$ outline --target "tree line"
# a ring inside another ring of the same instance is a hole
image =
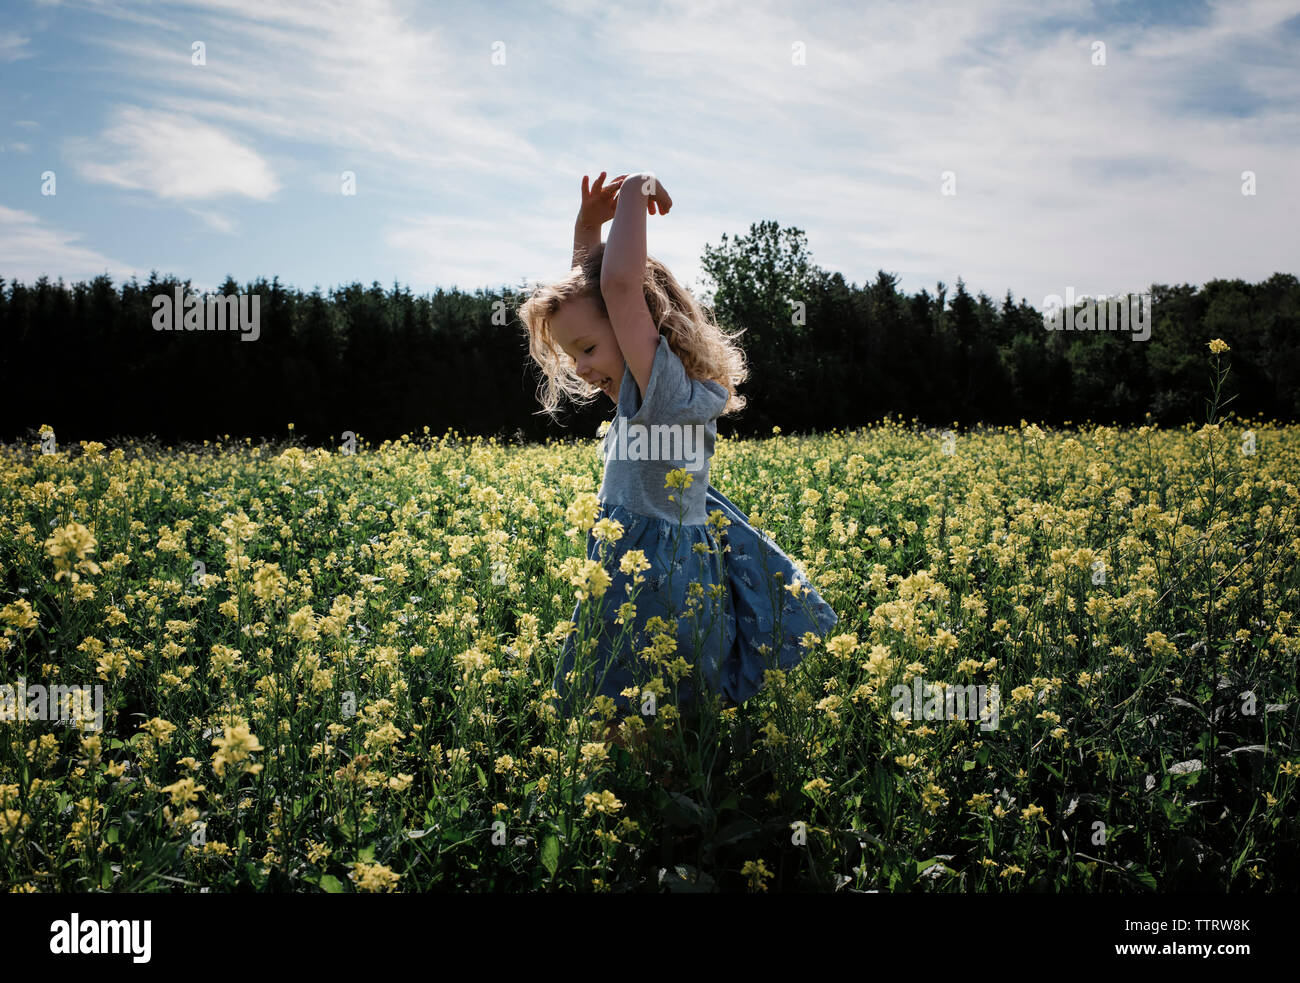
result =
[[[409,433],[456,431],[522,441],[569,436],[588,438],[613,409],[606,399],[566,412],[558,423],[537,414],[537,376],[516,311],[526,287],[411,295],[409,288],[353,285],[309,294],[263,278],[242,287],[229,277],[218,294],[257,296],[258,331],[184,330],[179,311],[171,330],[159,330],[159,298],[189,292],[189,282],[156,274],[115,287],[107,275],[68,286],[43,276],[31,285],[0,280],[0,440],[30,439],[38,425],[52,425],[61,443],[147,436],[165,443],[231,437],[284,438],[288,424],[303,442],[335,447],[349,430],[374,444]],[[1291,274],[1275,273],[1263,283],[1213,279],[1202,287],[1150,285],[1150,338],[1137,342],[1131,332],[1049,330],[1042,312],[1007,293],[1001,302],[968,293],[962,280],[907,296],[889,272],[860,287],[814,266],[801,231],[762,221],[747,234],[706,248],[702,261],[709,288],[699,296],[726,329],[739,331],[751,368],[745,411],[718,423],[721,434],[746,435],[856,427],[890,415],[934,426],[1039,422],[1160,423],[1202,422],[1209,385],[1208,340],[1220,336],[1232,347],[1229,382],[1238,415],[1293,421],[1300,406],[1300,282]]]

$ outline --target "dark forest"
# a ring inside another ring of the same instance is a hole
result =
[[[311,294],[265,279],[241,286],[228,277],[219,293],[259,296],[259,336],[246,341],[238,331],[156,330],[153,300],[190,284],[156,274],[115,287],[106,274],[84,284],[0,282],[0,439],[31,438],[40,425],[52,425],[61,443],[135,436],[165,442],[284,437],[289,422],[302,442],[333,447],[348,430],[375,444],[407,434],[457,432],[521,440],[590,435],[613,408],[603,398],[554,422],[537,413],[537,377],[516,312],[524,287],[413,296],[408,288],[353,285]],[[1047,330],[1042,312],[1007,292],[1001,301],[969,294],[962,280],[906,296],[889,272],[860,287],[813,265],[801,231],[763,221],[743,236],[706,249],[702,262],[710,287],[701,297],[727,331],[740,330],[751,370],[744,412],[719,420],[719,433],[737,436],[853,428],[890,416],[934,426],[986,424],[1153,423],[1175,426],[1201,418],[1207,385],[1207,343],[1218,336],[1231,346],[1238,416],[1294,421],[1300,408],[1300,283],[1293,274],[1276,273],[1260,284],[1214,279],[1203,286],[1150,284],[1150,337],[1142,342],[1122,331]]]

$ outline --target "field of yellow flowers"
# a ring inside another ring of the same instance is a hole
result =
[[[215,444],[186,449],[6,446],[0,492],[0,685],[101,685],[103,729],[23,717],[0,720],[0,885],[7,891],[756,891],[1293,890],[1300,882],[1300,831],[1296,811],[1300,561],[1297,428],[1236,421],[1175,430],[1017,427],[942,434],[896,423],[814,437],[719,441],[711,480],[797,560],[841,618],[835,635],[810,646],[803,662],[738,709],[676,714],[670,692],[612,741],[600,700],[582,720],[557,719],[546,698],[577,595],[600,588],[581,563],[600,466],[595,439],[527,446],[428,434],[346,454],[286,445]],[[899,712],[894,694],[915,683],[998,687],[998,725]]]

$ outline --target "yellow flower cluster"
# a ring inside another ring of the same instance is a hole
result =
[[[0,656],[46,684],[104,681],[106,733],[82,738],[9,728],[10,771],[0,766],[0,836],[11,888],[68,889],[85,871],[48,865],[14,838],[107,833],[147,808],[166,809],[164,836],[189,838],[194,816],[234,835],[184,853],[173,874],[206,883],[248,874],[226,851],[278,864],[298,854],[281,841],[287,826],[302,834],[302,859],[368,890],[426,887],[423,868],[373,863],[370,852],[330,857],[338,826],[389,843],[467,827],[466,799],[495,804],[524,865],[556,859],[548,840],[576,788],[592,836],[572,845],[604,854],[606,885],[626,881],[635,850],[621,850],[650,799],[617,800],[643,774],[621,749],[644,737],[685,786],[678,736],[690,739],[691,716],[674,706],[672,682],[704,674],[675,610],[622,639],[640,678],[621,695],[646,714],[619,725],[607,694],[563,718],[552,705],[556,656],[563,645],[594,646],[592,611],[572,603],[604,599],[626,626],[653,607],[643,584],[653,561],[599,505],[599,450],[580,443],[508,448],[451,434],[445,440],[391,441],[365,459],[237,444],[196,453],[44,455],[0,449],[0,526],[13,591],[0,599]],[[875,779],[850,766],[865,749],[911,805],[889,835],[913,851],[951,842],[993,843],[962,859],[963,873],[986,886],[1019,873],[1040,881],[1048,860],[1015,844],[1048,818],[1033,796],[1061,807],[1099,771],[1128,770],[1131,727],[1167,751],[1185,716],[1152,709],[1221,675],[1276,707],[1297,699],[1293,686],[1259,688],[1259,679],[1292,680],[1300,639],[1287,602],[1287,571],[1300,565],[1296,525],[1300,447],[1293,428],[1230,418],[1176,429],[1029,425],[970,430],[960,454],[938,459],[931,438],[897,423],[810,438],[719,442],[713,476],[796,561],[841,618],[828,637],[798,629],[799,665],[765,670],[759,696],[722,712],[712,737],[734,750],[717,791],[753,772],[771,773],[767,802],[784,809],[793,790],[833,828],[856,826]],[[244,775],[259,776],[267,753],[298,763],[340,811],[298,814],[257,845],[234,841],[252,828],[255,792],[229,794]],[[1268,830],[1292,800],[1300,763],[1269,752],[1261,768],[1237,769],[1232,793],[1261,806],[1247,823],[1260,861],[1239,874],[1277,887],[1278,848]],[[1006,695],[1000,727],[988,732],[974,721],[891,719],[892,687],[921,680],[942,690],[983,683]],[[702,560],[745,574],[726,514],[710,511]],[[564,845],[552,885],[590,884],[586,857]],[[805,583],[758,573],[758,591],[798,606]],[[751,890],[766,890],[774,878],[756,857],[742,869]],[[706,615],[715,588],[691,583],[686,606]],[[1119,793],[1106,806],[1129,823],[1141,804]],[[672,493],[694,487],[681,469],[667,478]],[[1049,754],[1060,784],[1031,764]],[[7,792],[17,769],[26,769],[22,797]],[[600,546],[600,563],[587,557],[578,533]],[[1232,350],[1214,338],[1210,361]]]
[[[225,726],[223,736],[213,739],[212,743],[217,749],[212,758],[213,772],[220,778],[225,778],[227,767],[235,767],[239,773],[258,774],[264,769],[262,763],[254,764],[251,759],[251,753],[264,750],[245,722],[231,726]]]
[[[349,875],[359,891],[371,893],[390,893],[396,890],[401,875],[393,871],[388,867],[377,863],[355,862]]]
[[[55,529],[45,543],[47,554],[54,560],[56,572],[53,580],[58,581],[66,578],[74,584],[78,582],[82,573],[97,574],[101,572],[99,565],[87,557],[96,551],[97,544],[96,539],[86,527],[75,521]]]
[[[615,797],[614,793],[608,790],[604,790],[598,793],[587,793],[584,797],[584,816],[590,816],[594,813],[598,813],[610,815],[617,813],[623,807],[623,803]]]

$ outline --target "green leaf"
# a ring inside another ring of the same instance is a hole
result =
[[[374,848],[373,844],[365,847],[358,851],[358,860],[369,863],[374,861]]]
[[[665,819],[674,826],[681,828],[706,828],[709,821],[709,811],[700,804],[681,793],[676,793],[669,802],[663,813]]]
[[[954,855],[950,854],[939,855],[923,860],[914,861],[915,865],[915,870],[918,875],[923,871],[937,864],[942,864],[946,865],[948,861],[952,860]]]
[[[344,885],[338,878],[331,874],[325,874],[320,878],[319,885],[321,889],[327,893],[335,894],[344,892]]]
[[[698,870],[690,865],[680,864],[665,871],[660,879],[660,885],[671,893],[716,893],[716,884],[711,876]]]
[[[1132,878],[1148,890],[1153,891],[1157,890],[1157,883],[1153,875],[1141,866],[1134,863],[1128,863],[1125,868],[1125,872]]]
[[[731,845],[754,836],[761,832],[763,827],[752,819],[744,818],[730,824],[719,830],[712,843],[718,847]]]
[[[553,877],[558,867],[559,857],[559,848],[558,839],[553,835],[548,835],[544,841],[541,850],[541,863]]]

